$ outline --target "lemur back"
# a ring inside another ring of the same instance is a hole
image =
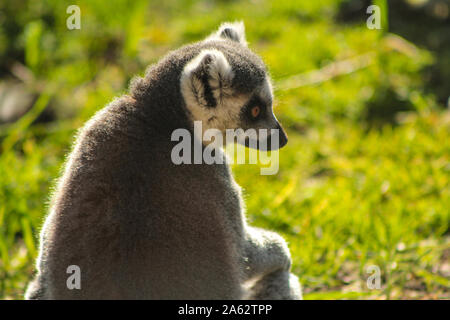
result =
[[[206,40],[171,52],[157,64],[149,68],[145,77],[134,79],[130,88],[130,93],[117,99],[96,114],[80,131],[52,199],[50,210],[42,230],[36,277],[27,290],[26,298],[33,299],[239,299],[248,297],[287,298],[301,298],[298,282],[289,272],[290,260],[286,244],[278,235],[247,226],[239,187],[234,181],[224,155],[223,164],[174,164],[170,155],[176,143],[170,138],[174,130],[184,128],[193,134],[193,122],[199,114],[205,125],[220,127],[221,115],[230,123],[242,116],[218,109],[246,100],[255,88],[267,87],[264,65],[242,42],[243,31],[240,25],[224,24],[216,35]],[[67,267],[77,265],[81,272],[81,289],[70,289],[67,285]],[[245,285],[251,281],[256,283],[247,290]],[[216,106],[201,105],[207,100]],[[221,87],[213,85],[218,78]],[[231,70],[232,74],[220,74]]]

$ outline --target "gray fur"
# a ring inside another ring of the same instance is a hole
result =
[[[299,299],[301,295],[298,279],[289,272],[291,263],[289,251],[284,240],[274,233],[250,227],[246,224],[241,193],[226,164],[200,165],[174,165],[170,157],[172,148],[177,143],[170,140],[173,129],[184,128],[192,131],[192,119],[180,89],[180,77],[185,65],[205,49],[214,49],[223,53],[234,72],[232,87],[236,95],[251,94],[267,75],[263,62],[241,43],[224,39],[207,39],[172,52],[148,70],[144,78],[134,78],[129,94],[118,98],[96,114],[80,131],[52,199],[50,211],[42,230],[36,277],[30,284],[25,295],[26,299],[238,299],[247,298],[270,299]],[[68,265],[78,265],[81,270],[81,290],[66,288]]]

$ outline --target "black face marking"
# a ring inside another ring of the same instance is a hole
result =
[[[267,110],[268,106],[266,102],[265,102],[257,95],[253,95],[247,103],[242,109],[241,112],[241,116],[246,120],[250,122],[254,122],[267,116]],[[260,109],[258,114],[255,118],[252,113],[252,109],[255,107],[259,107]]]
[[[207,73],[203,73],[200,79],[203,85],[204,91],[204,98],[206,102],[206,106],[209,108],[213,108],[217,106],[216,100],[214,97],[211,87],[208,80],[209,77]]]
[[[208,54],[209,55],[205,55],[200,65],[195,72],[195,76],[201,81],[204,89],[203,96],[203,97],[206,102],[206,107],[211,108],[212,108],[216,107],[217,103],[208,80],[209,78],[209,65],[212,61],[212,57]],[[200,104],[199,96],[198,98],[199,93],[197,93],[197,100]]]

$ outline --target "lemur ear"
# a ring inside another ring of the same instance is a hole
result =
[[[240,22],[234,22],[232,23],[228,22],[224,23],[220,26],[218,31],[215,33],[215,37],[221,39],[227,40],[231,40],[239,43],[245,46],[247,46],[247,44],[245,36],[245,28],[244,24],[241,20]]]
[[[209,108],[213,108],[222,102],[223,98],[231,94],[231,87],[233,75],[232,69],[222,52],[212,49],[201,51],[199,55],[189,62],[185,67],[182,73],[180,81],[182,94],[188,104],[200,105]]]

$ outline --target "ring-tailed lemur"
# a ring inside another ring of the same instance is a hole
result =
[[[81,129],[52,199],[50,211],[42,228],[36,278],[29,285],[25,297],[33,299],[301,299],[301,291],[297,277],[290,273],[291,259],[286,243],[278,234],[248,226],[246,222],[240,188],[235,182],[227,164],[177,165],[171,161],[171,151],[175,144],[170,134],[179,127],[193,132],[193,121],[201,121],[205,129],[214,128],[222,131],[235,128],[280,129],[279,146],[286,144],[287,139],[272,111],[272,89],[265,65],[246,45],[243,23],[226,23],[207,39],[172,52],[148,70],[145,77],[137,77],[132,82],[129,95],[122,96],[101,110]],[[68,267],[76,265],[80,272],[80,288],[67,287]],[[268,135],[254,139],[272,139]]]

